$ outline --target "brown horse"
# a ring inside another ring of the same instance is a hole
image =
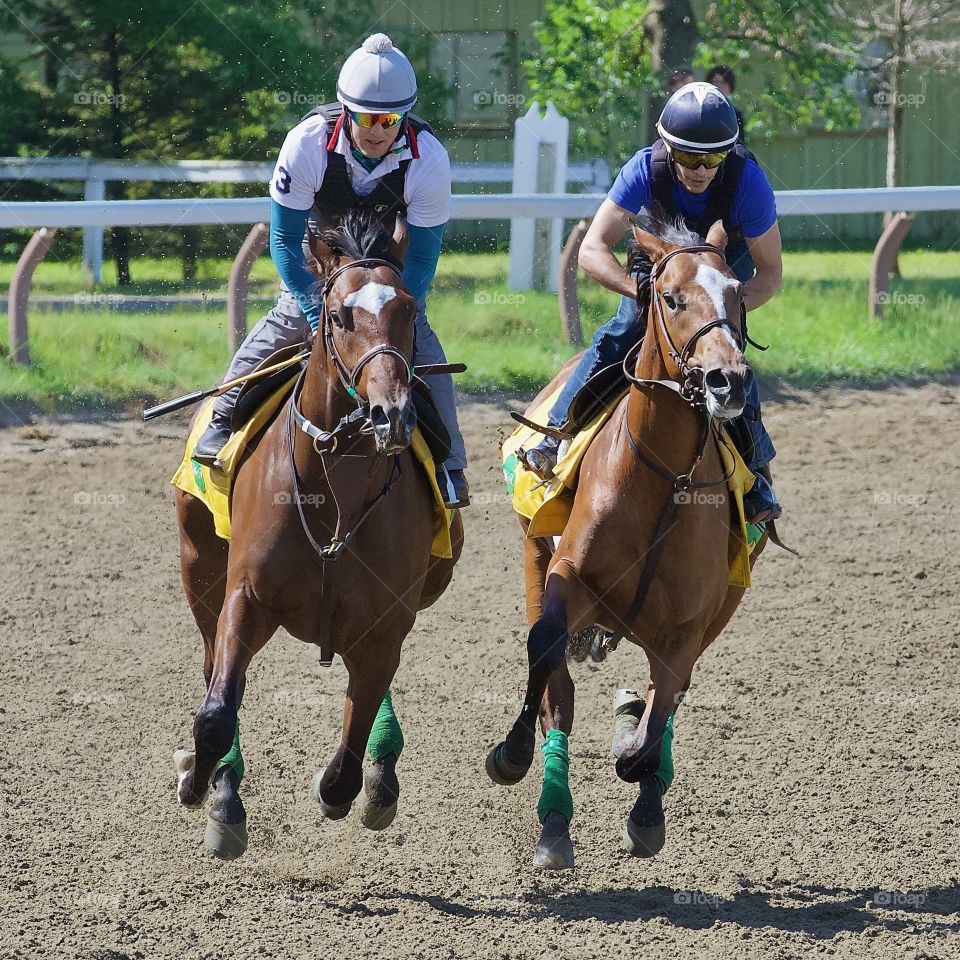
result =
[[[213,781],[216,796],[208,818],[206,845],[219,857],[234,858],[246,849],[246,815],[237,790],[243,771],[237,714],[250,661],[282,625],[293,636],[342,657],[349,675],[340,745],[312,787],[322,813],[330,819],[344,818],[365,783],[368,807],[361,819],[376,830],[392,820],[398,789],[393,768],[399,748],[364,776],[362,762],[375,717],[389,705],[388,689],[399,663],[402,642],[412,628],[418,611],[434,603],[446,589],[463,543],[459,514],[452,529],[454,559],[431,558],[434,505],[427,477],[409,448],[416,419],[412,395],[415,302],[399,276],[406,246],[402,223],[391,238],[376,221],[352,214],[311,244],[322,277],[322,326],[291,398],[247,449],[232,486],[232,540],[218,539],[209,510],[193,496],[177,490],[181,569],[187,599],[203,638],[206,694],[193,722],[195,751],[177,751],[178,797],[186,807],[200,808]]]
[[[652,263],[647,331],[633,367],[631,350],[623,366],[633,386],[593,442],[582,462],[571,516],[554,550],[547,539],[524,539],[528,643],[528,683],[522,711],[506,739],[487,757],[487,771],[497,784],[517,783],[532,765],[537,717],[546,740],[544,790],[538,810],[543,827],[534,862],[544,867],[573,867],[573,850],[569,834],[572,804],[567,783],[567,740],[573,725],[574,687],[566,662],[568,639],[597,623],[645,648],[651,676],[645,699],[638,694],[618,722],[614,753],[619,777],[640,784],[639,797],[626,822],[625,847],[635,855],[652,856],[661,849],[665,836],[661,797],[672,776],[669,752],[673,715],[689,685],[694,663],[727,624],[744,592],[729,585],[728,548],[732,519],[722,462],[712,436],[713,422],[737,417],[744,407],[746,377],[751,376],[742,353],[741,286],[725,262],[726,232],[718,221],[704,241],[694,235],[648,221],[632,230],[637,244]],[[528,409],[527,416],[566,378],[569,363]],[[753,551],[757,558],[766,538]]]

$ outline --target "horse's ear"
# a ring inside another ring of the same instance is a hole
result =
[[[404,218],[397,216],[393,236],[390,242],[387,258],[396,263],[398,267],[402,268],[405,260],[409,238],[406,226],[406,222]]]
[[[671,251],[679,248],[634,223],[632,227],[633,237],[643,253],[654,263],[658,261]]]
[[[316,235],[309,233],[308,238],[309,248],[319,267],[320,273],[323,277],[330,276],[337,268],[339,264],[339,254],[335,253],[332,248]]]
[[[724,251],[728,241],[728,235],[723,225],[722,220],[717,220],[711,227],[704,241],[708,244],[716,247],[720,250]]]

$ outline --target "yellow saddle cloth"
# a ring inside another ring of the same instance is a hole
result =
[[[612,400],[597,417],[573,438],[558,462],[551,481],[545,482],[524,467],[517,455],[517,450],[538,443],[543,435],[521,424],[502,444],[502,467],[514,511],[529,520],[527,537],[561,536],[572,510],[580,464],[591,443],[608,420],[624,395],[625,391]],[[736,508],[739,523],[732,528],[728,548],[731,585],[746,588],[751,587],[750,553],[763,534],[762,528],[746,523],[742,497],[753,487],[754,477],[732,443],[717,444],[717,448],[726,473],[730,474],[728,487]],[[546,424],[548,412],[562,389],[562,384],[527,418],[534,422]]]
[[[264,401],[247,424],[233,434],[218,457],[223,469],[209,467],[191,459],[191,454],[212,416],[214,398],[209,398],[199,412],[187,441],[183,459],[171,481],[173,485],[201,500],[212,513],[217,535],[229,541],[231,534],[230,508],[233,479],[242,454],[251,439],[267,425],[286,399],[293,387],[295,380],[290,380]],[[452,558],[451,524],[455,512],[445,506],[436,480],[434,463],[427,444],[418,427],[414,432],[411,449],[415,457],[425,471],[433,495],[434,507],[432,556],[448,559]]]

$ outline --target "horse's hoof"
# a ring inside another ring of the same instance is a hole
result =
[[[649,776],[641,782],[638,798],[626,821],[623,836],[623,847],[632,855],[645,858],[655,856],[665,844],[665,821],[662,803],[662,791],[659,781],[653,776]]]
[[[380,831],[390,826],[395,818],[398,808],[399,784],[395,771],[396,755],[392,753],[378,763],[364,771],[364,799],[360,808],[359,816],[362,826],[373,831]]]
[[[622,838],[622,847],[633,856],[648,858],[655,856],[663,847],[665,843],[665,823],[649,827],[637,826],[629,816],[626,821]]]
[[[320,771],[313,776],[311,789],[313,795],[320,807],[322,815],[326,818],[332,820],[341,820],[349,814],[352,804],[348,803],[344,805],[338,806],[327,804],[322,798],[320,791],[320,785],[325,771]]]
[[[219,859],[226,860],[233,860],[238,858],[246,851],[248,844],[248,837],[245,819],[237,823],[231,824],[222,823],[211,816],[208,817],[204,838],[206,849]]]
[[[541,868],[553,870],[570,869],[574,867],[574,854],[567,819],[561,814],[552,810],[545,819],[534,858],[534,865]]]
[[[506,756],[506,743],[502,742],[496,746],[488,753],[485,763],[485,768],[488,775],[496,784],[503,786],[512,786],[521,781],[528,771],[532,763],[532,757],[527,763],[512,761]]]
[[[198,799],[186,791],[186,781],[194,766],[195,752],[187,749],[179,749],[174,752],[173,758],[178,779],[177,792],[179,803],[189,809],[201,809],[207,799],[208,787]]]

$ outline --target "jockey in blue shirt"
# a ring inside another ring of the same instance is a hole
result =
[[[625,164],[591,224],[579,252],[579,265],[603,286],[622,295],[618,314],[598,329],[548,415],[548,424],[559,428],[567,419],[570,403],[589,378],[603,368],[622,361],[627,352],[643,335],[647,317],[638,315],[636,274],[629,274],[612,252],[642,208],[668,223],[679,221],[702,237],[715,221],[722,219],[730,239],[726,250],[727,262],[742,284],[745,311],[753,311],[772,298],[780,287],[782,275],[781,243],[773,190],[752,154],[738,141],[740,131],[736,112],[727,98],[711,84],[696,81],[679,88],[667,102],[656,125],[661,138],[654,145],[640,150]],[[744,459],[758,479],[745,500],[748,522],[779,518],[781,509],[772,489],[769,464],[776,452],[761,420],[759,394],[755,378],[751,378],[742,420],[750,440]],[[543,478],[549,478],[557,461],[558,439],[549,436],[525,452],[526,464]]]
[[[447,151],[426,122],[409,112],[417,100],[417,79],[408,58],[383,33],[370,36],[344,63],[337,81],[337,102],[313,109],[288,134],[281,149],[269,188],[271,197],[270,250],[283,286],[276,306],[255,325],[239,349],[225,379],[242,376],[281,347],[304,345],[320,323],[320,302],[313,292],[318,279],[308,270],[305,237],[307,231],[318,233],[334,218],[354,209],[369,210],[392,235],[397,217],[405,217],[408,242],[402,280],[416,300],[414,364],[438,364],[447,362],[439,340],[426,319],[425,300],[436,270],[444,228],[450,216],[451,170]],[[464,442],[458,425],[453,384],[449,373],[426,376],[451,441],[449,458],[438,468],[437,479],[449,507],[462,507],[469,503]],[[216,465],[219,452],[230,437],[233,410],[240,386],[217,397],[210,425],[199,440],[191,457],[202,463]]]

